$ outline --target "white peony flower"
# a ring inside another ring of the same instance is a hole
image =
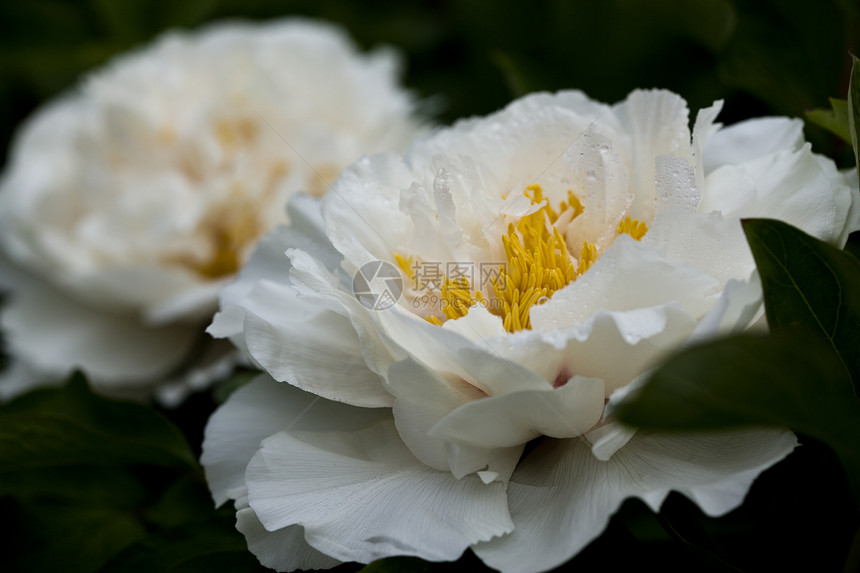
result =
[[[38,111],[19,132],[0,191],[0,247],[15,266],[4,271],[14,293],[2,315],[2,327],[17,365],[0,388],[5,395],[32,384],[34,378],[58,378],[81,366],[97,385],[105,389],[150,383],[172,372],[204,338],[203,328],[217,307],[217,293],[245,259],[259,236],[285,220],[286,199],[299,190],[320,196],[342,169],[365,153],[404,148],[418,129],[412,98],[397,85],[397,60],[389,50],[360,55],[342,30],[322,23],[300,19],[261,24],[224,23],[193,33],[167,33],[150,46],[116,59],[72,91]],[[210,349],[209,363],[215,366],[224,353]]]
[[[790,431],[760,429],[692,435],[638,433],[612,420],[613,405],[663,357],[688,342],[746,329],[762,315],[761,289],[739,217],[776,217],[840,246],[860,224],[856,197],[832,162],[809,151],[798,120],[766,117],[724,129],[713,123],[722,102],[699,112],[691,135],[685,101],[666,91],[637,91],[615,106],[600,105],[578,92],[531,95],[486,118],[467,120],[414,145],[406,158],[387,153],[365,158],[344,171],[321,205],[306,197],[292,202],[293,223],[266,236],[235,284],[226,288],[210,333],[231,339],[270,374],[241,389],[211,417],[201,457],[216,503],[235,500],[239,528],[262,563],[279,570],[330,566],[339,561],[368,561],[392,555],[414,555],[431,560],[454,560],[469,547],[489,566],[506,571],[544,571],[565,562],[598,535],[624,499],[635,495],[657,510],[671,489],[685,494],[712,516],[738,507],[755,476],[788,454],[797,444]]]

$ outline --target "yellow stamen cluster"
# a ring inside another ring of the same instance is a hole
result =
[[[501,267],[499,279],[492,279],[492,287],[498,303],[494,309],[502,318],[505,329],[510,332],[530,328],[530,308],[548,297],[572,281],[580,274],[569,253],[564,238],[554,224],[562,213],[571,207],[576,217],[583,211],[582,205],[573,193],[568,192],[568,202],[561,202],[558,212],[547,204],[537,211],[520,219],[516,226],[510,224],[506,235],[501,237],[505,252],[507,264]],[[530,184],[525,193],[535,205],[544,201],[541,186]],[[586,242],[583,251],[589,246]]]
[[[398,253],[394,253],[395,259],[399,268],[400,268],[411,282],[415,280],[415,273],[412,267],[413,261],[413,257],[405,257]]]
[[[570,257],[564,240],[557,228],[553,226],[551,235],[543,221],[533,221],[524,226],[523,221],[541,213],[540,211],[532,215],[523,218],[517,226],[524,231],[522,244],[513,225],[509,225],[507,235],[501,236],[506,253],[507,265],[501,267],[499,280],[492,280],[493,290],[501,306],[499,314],[502,318],[505,329],[510,332],[530,328],[530,319],[529,312],[532,306],[545,297],[549,297],[577,277],[577,270]]]
[[[632,219],[628,216],[618,223],[617,234],[620,235],[626,233],[638,241],[645,235],[648,229],[646,224],[635,219]]]
[[[559,204],[558,211],[547,203],[534,213],[520,218],[516,225],[509,223],[507,231],[501,238],[507,263],[500,266],[499,278],[491,278],[491,284],[495,298],[490,305],[479,290],[473,291],[468,279],[462,277],[454,279],[445,278],[440,288],[443,312],[448,319],[456,319],[467,315],[471,307],[480,304],[502,318],[504,327],[509,333],[531,328],[530,311],[533,306],[549,299],[554,293],[579,277],[596,261],[599,255],[596,246],[589,242],[583,242],[578,262],[571,257],[565,239],[556,226],[558,219],[570,209],[570,221],[584,212],[584,207],[572,191],[568,191],[568,199]],[[618,234],[627,233],[639,241],[647,231],[647,225],[628,217],[618,224]],[[525,195],[536,205],[544,201],[541,186],[534,184],[526,188]],[[411,280],[415,278],[411,267],[412,259],[395,254],[398,265]],[[443,321],[431,314],[426,320],[440,326]]]
[[[471,293],[471,287],[467,278],[461,277],[451,280],[446,277],[441,287],[442,310],[448,319],[454,319],[461,318],[466,315],[471,307],[477,304],[486,304],[481,291],[477,291],[474,296]],[[442,325],[438,318],[434,317],[427,317],[432,323]]]
[[[226,204],[221,208],[213,210],[202,226],[213,251],[207,260],[198,262],[188,262],[189,266],[206,278],[215,279],[235,273],[240,268],[245,250],[261,233],[262,224],[252,203],[248,202],[233,204]]]

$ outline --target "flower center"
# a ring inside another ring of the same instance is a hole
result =
[[[204,170],[192,150],[176,149],[174,155],[180,159],[179,169],[195,187],[207,194],[210,185],[217,189],[222,178],[233,179],[223,196],[213,192],[209,208],[194,230],[194,237],[201,249],[169,256],[167,260],[187,267],[205,279],[217,279],[236,273],[256,241],[269,227],[262,213],[278,194],[278,187],[291,170],[287,159],[278,156],[270,157],[263,146],[258,123],[248,118],[219,119],[213,123],[212,132],[223,154],[218,165]],[[168,126],[159,130],[158,137],[163,145],[178,145],[175,131]],[[243,169],[249,156],[258,158],[260,165],[254,174],[258,177],[248,181]]]
[[[533,183],[527,187],[524,194],[535,205],[545,202],[543,206],[533,213],[520,218],[516,224],[509,224],[506,232],[501,238],[507,262],[500,266],[498,277],[491,277],[489,286],[492,294],[488,301],[480,289],[474,289],[466,277],[450,278],[444,275],[439,286],[442,310],[446,318],[455,320],[467,315],[472,306],[481,305],[502,318],[505,331],[512,332],[531,328],[530,313],[532,306],[542,304],[551,298],[554,293],[577,279],[600,257],[594,243],[584,241],[577,259],[570,254],[564,235],[560,230],[584,212],[585,208],[573,192],[569,190],[567,200],[560,203],[556,210],[545,200],[541,186]],[[647,233],[647,225],[628,216],[617,225],[617,234],[628,234],[638,241]],[[410,279],[416,279],[411,259],[395,253],[397,263]],[[444,321],[431,313],[425,318],[432,323],[440,326]],[[418,285],[425,289],[429,285]]]
[[[246,251],[262,232],[262,223],[257,212],[258,206],[251,199],[246,200],[236,200],[224,204],[212,210],[203,222],[201,227],[212,250],[209,258],[202,261],[189,261],[189,266],[207,279],[215,279],[237,272],[243,261]]]

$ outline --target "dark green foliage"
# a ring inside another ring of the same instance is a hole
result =
[[[229,571],[258,571],[262,568],[246,549],[244,539],[234,528],[234,514],[230,506],[216,512],[199,467],[185,438],[167,418],[148,407],[101,398],[91,393],[82,374],[75,374],[64,388],[34,391],[0,408],[0,506],[9,523],[14,525],[3,552],[3,563],[10,570],[25,572],[59,571],[72,572],[121,571],[203,571],[214,563],[229,564]]]

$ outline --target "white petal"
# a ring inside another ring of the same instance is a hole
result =
[[[655,159],[661,155],[670,155],[678,157],[688,157],[690,153],[690,133],[688,125],[689,111],[684,100],[671,92],[660,90],[635,90],[623,101],[613,107],[613,111],[624,130],[630,137],[631,154],[630,161],[631,166],[630,183],[636,194],[636,198],[631,210],[632,216],[641,220],[653,220],[653,199],[658,196],[655,186]]]
[[[304,538],[304,529],[298,525],[290,526],[273,531],[267,531],[260,522],[251,508],[244,508],[237,512],[236,528],[245,536],[249,549],[264,566],[280,571],[328,569],[342,563],[318,551],[308,544]]]
[[[755,264],[740,223],[737,219],[726,219],[719,212],[699,213],[690,213],[675,209],[660,212],[652,226],[641,242],[667,257],[680,260],[716,279],[723,285],[731,279],[746,279],[755,270]]]
[[[497,481],[507,483],[517,464],[522,455],[525,443],[510,447],[489,448],[482,446],[474,446],[452,442],[446,442],[445,445],[448,456],[448,466],[451,473],[456,479],[460,479],[471,474],[477,475],[485,485]]]
[[[793,151],[800,149],[804,142],[803,133],[803,124],[802,120],[780,117],[769,117],[747,120],[722,129],[709,138],[704,148],[704,169],[706,174],[723,165],[739,164],[784,150]]]
[[[145,383],[164,375],[184,358],[197,338],[203,336],[202,326],[176,325],[161,327],[148,327],[131,316],[95,310],[70,298],[34,277],[16,284],[15,292],[4,305],[2,316],[2,326],[12,354],[29,363],[36,370],[51,376],[65,377],[76,367],[82,368],[96,386],[107,388]]]
[[[575,376],[558,388],[537,390],[527,390],[471,401],[452,412],[431,429],[431,435],[462,443],[487,447],[510,447],[522,444],[541,435],[559,438],[575,437],[581,435],[597,423],[603,413],[604,391],[602,380]]]
[[[692,212],[697,210],[701,197],[701,192],[697,184],[697,174],[687,158],[663,155],[656,158],[655,163],[656,209],[658,213],[667,209],[681,209]]]
[[[511,531],[503,483],[485,484],[474,475],[456,481],[449,473],[432,470],[415,459],[399,439],[392,422],[381,422],[360,431],[349,433],[279,433],[265,440],[261,449],[251,462],[246,475],[250,504],[266,529],[271,531],[298,524],[305,527],[307,541],[318,550],[339,560],[366,562],[393,555],[413,555],[434,561],[455,559],[471,544]]]
[[[719,300],[712,310],[703,318],[685,344],[688,346],[722,335],[736,334],[753,325],[763,315],[762,292],[759,275],[756,271],[748,280],[732,280],[728,282]]]
[[[360,427],[379,416],[380,410],[353,408],[326,400],[273,380],[267,375],[261,375],[250,383],[235,391],[223,405],[210,417],[205,430],[201,460],[214,500],[218,506],[228,499],[236,499],[245,494],[245,468],[265,438],[287,428],[304,429],[343,428]]]
[[[364,157],[343,171],[330,192],[323,198],[323,211],[327,236],[335,246],[356,269],[368,262],[375,260],[391,260],[395,251],[405,245],[409,237],[411,221],[397,208],[401,191],[410,187],[414,180],[402,158],[393,154],[379,154],[374,156]]]
[[[300,267],[291,269],[305,280],[295,286],[265,279],[256,281],[245,287],[236,305],[228,307],[216,317],[208,332],[216,336],[230,336],[236,345],[246,351],[252,359],[275,378],[330,399],[368,407],[391,406],[392,398],[382,387],[381,379],[369,366],[378,362],[371,359],[368,365],[368,352],[377,353],[382,361],[391,361],[366,310],[353,296],[340,292],[332,283],[336,281],[321,264],[302,251],[291,251]],[[352,303],[351,308],[338,304],[344,300]],[[371,343],[362,345],[362,337]],[[363,328],[357,332],[355,324]]]
[[[64,378],[47,376],[34,370],[30,364],[12,357],[8,361],[0,373],[0,402],[6,402],[35,388],[59,386],[64,382]]]
[[[292,263],[291,277],[300,297],[306,298],[306,304],[327,308],[348,317],[354,330],[357,334],[365,361],[368,367],[375,372],[380,373],[397,359],[402,358],[404,354],[400,346],[382,331],[375,320],[379,312],[368,309],[360,302],[353,292],[347,292],[341,285],[341,279],[330,272],[317,261],[302,250],[290,249],[286,252]]]
[[[700,207],[702,211],[718,210],[726,217],[764,217],[782,220],[822,240],[833,242],[842,237],[854,198],[851,190],[830,160],[813,154],[808,143],[796,151],[782,151],[735,166],[723,166],[710,173],[706,180],[706,192]]]
[[[446,320],[441,327],[457,333],[479,346],[488,343],[487,339],[505,335],[505,331],[501,317],[490,313],[487,308],[480,306],[475,306],[469,310],[467,315],[456,320]]]
[[[358,338],[348,318],[326,309],[316,310],[298,302],[293,308],[304,312],[295,312],[286,320],[273,323],[249,312],[244,322],[246,344],[252,357],[277,380],[288,382],[302,389],[330,399],[365,407],[378,407],[391,406],[394,398],[382,387],[382,379],[367,367]]]
[[[260,238],[251,256],[240,272],[239,279],[221,290],[221,307],[225,308],[240,303],[257,282],[265,280],[283,284],[289,284],[290,261],[283,252],[290,247],[304,250],[320,261],[330,270],[335,268],[342,257],[331,245],[323,232],[320,200],[301,194],[291,197],[287,210],[291,224],[287,226],[280,226]]]
[[[723,107],[723,100],[717,100],[712,106],[705,108],[701,108],[697,113],[692,136],[692,151],[695,162],[695,184],[699,192],[700,196],[705,187],[704,183],[706,170],[704,156],[706,143],[720,128],[721,124],[715,122],[716,117],[718,116]]]
[[[548,302],[532,307],[531,314],[532,325],[535,330],[556,330],[587,319],[597,310],[625,311],[665,304],[669,301],[676,301],[693,317],[702,316],[711,308],[719,294],[719,282],[683,261],[669,258],[622,233],[611,247],[579,279],[556,292]]]
[[[425,464],[442,471],[449,471],[457,478],[479,471],[485,470],[495,472],[498,479],[507,480],[520,455],[525,441],[502,446],[496,445],[471,444],[460,441],[447,441],[445,437],[432,434],[431,429],[452,412],[474,400],[485,399],[485,393],[462,378],[450,374],[443,376],[412,358],[408,358],[395,364],[389,369],[387,378],[397,397],[393,410],[396,426],[401,438],[413,454]]]
[[[445,440],[429,435],[429,430],[452,411],[470,401],[484,396],[482,390],[455,376],[442,377],[439,372],[429,368],[413,358],[407,358],[393,365],[387,373],[387,378],[396,398],[393,409],[396,424],[401,438],[416,457],[429,466],[443,471],[449,469]]]
[[[247,354],[247,349],[244,343],[243,330],[244,319],[246,315],[245,311],[241,306],[235,305],[224,308],[221,312],[216,313],[213,318],[212,323],[207,327],[206,332],[215,338],[231,338],[236,346]]]
[[[696,328],[696,320],[676,304],[670,303],[666,305],[619,312],[597,311],[585,321],[571,326],[559,325],[559,330],[547,332],[523,331],[493,342],[497,352],[509,360],[549,380],[566,379],[573,374],[602,379],[607,395],[628,383],[684,341]]]
[[[585,441],[590,444],[593,455],[598,459],[602,461],[607,461],[620,449],[628,443],[631,438],[635,435],[636,431],[633,429],[617,422],[609,422],[591,431],[584,436]],[[635,385],[632,383],[627,386],[614,392],[610,399],[610,404],[623,391]]]
[[[54,280],[61,281],[62,287],[73,296],[90,305],[108,311],[140,311],[144,320],[154,326],[176,319],[177,315],[187,322],[207,319],[215,309],[218,289],[201,282],[200,278],[186,268],[131,262],[126,264],[103,268],[69,277],[58,277]]]
[[[611,516],[626,497],[637,496],[653,503],[660,501],[671,490],[720,491],[706,498],[714,514],[726,512],[740,504],[752,479],[761,471],[783,458],[797,445],[793,434],[780,430],[744,430],[740,431],[695,435],[637,434],[608,461],[601,461],[593,456],[587,443],[581,439],[545,441],[518,466],[509,485],[510,506],[516,529],[508,535],[474,547],[475,552],[490,566],[510,572],[547,570],[565,562],[601,533]],[[727,486],[733,480],[737,487]]]
[[[194,285],[189,288],[179,290],[169,296],[165,296],[164,300],[148,307],[143,314],[145,322],[157,326],[168,324],[172,322],[189,322],[195,320],[204,321],[210,319],[217,306],[218,295],[222,287],[230,281],[225,279]]]
[[[395,307],[379,313],[378,318],[387,333],[415,358],[434,370],[453,374],[460,377],[487,395],[499,395],[507,392],[525,389],[551,388],[550,382],[514,361],[507,360],[501,349],[507,334],[500,338],[486,338],[481,335],[489,320],[466,321],[462,326],[454,328],[440,328],[399,308]],[[400,383],[410,384],[407,378],[387,376],[392,393],[401,394]],[[461,335],[459,331],[470,331],[469,335]]]

